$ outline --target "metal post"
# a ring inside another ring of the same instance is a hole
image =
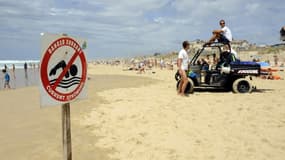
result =
[[[71,133],[70,116],[70,103],[66,103],[62,105],[62,126],[63,144],[63,156],[64,160],[72,160],[72,152],[71,137]]]

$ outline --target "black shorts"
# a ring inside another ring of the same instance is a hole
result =
[[[225,44],[229,44],[231,42],[222,34],[220,34],[220,39],[219,37],[218,42]]]

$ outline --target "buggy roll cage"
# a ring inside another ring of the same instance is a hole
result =
[[[212,43],[208,45],[203,45],[203,47],[196,52],[196,53],[191,60],[189,64],[192,65],[194,65],[198,58],[204,50],[206,47],[217,47],[219,50],[221,54],[222,52],[222,51],[221,47],[225,45],[228,45],[230,51],[231,51],[231,47],[229,43],[223,44],[225,43],[215,42],[213,43]]]

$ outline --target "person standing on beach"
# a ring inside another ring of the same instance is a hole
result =
[[[9,74],[8,74],[6,69],[3,69],[2,71],[4,75],[4,90],[6,88],[10,89],[11,88],[9,82],[10,84],[10,78]]]
[[[188,65],[189,59],[187,51],[188,51],[190,47],[190,43],[188,41],[184,41],[182,44],[182,48],[183,47],[180,51],[178,55],[178,59],[177,64],[179,73],[181,77],[181,81],[180,81],[178,89],[178,95],[185,96],[185,93],[184,93],[187,86],[188,80],[186,73],[188,69]]]
[[[275,68],[276,66],[277,68],[278,64],[279,59],[277,55],[275,55],[273,56]]]
[[[162,70],[164,67],[164,60],[165,59],[161,58],[160,63],[160,69]]]
[[[24,64],[25,77],[27,79],[28,78],[27,69],[28,67],[26,61]]]
[[[14,79],[16,79],[15,70],[15,66],[16,65],[12,64],[12,71]]]

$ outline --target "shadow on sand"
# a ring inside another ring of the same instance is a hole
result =
[[[221,88],[195,88],[194,90],[194,94],[196,92],[203,93],[207,93],[205,92],[210,93],[228,93],[232,92],[232,90]],[[273,89],[261,89],[253,88],[253,89],[251,93],[262,93],[271,92],[275,90]]]

